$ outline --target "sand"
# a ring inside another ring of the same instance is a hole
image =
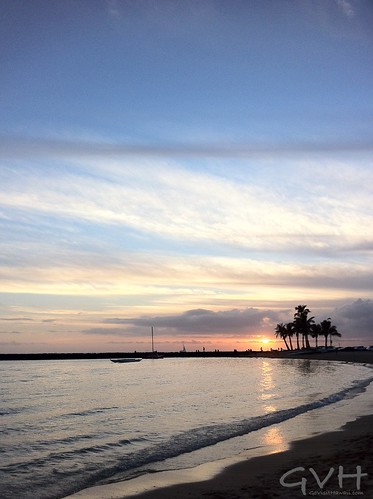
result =
[[[288,450],[238,462],[221,470],[222,463],[216,463],[218,473],[211,479],[205,477],[213,475],[214,463],[187,470],[149,474],[135,479],[118,483],[87,489],[69,497],[79,499],[114,499],[134,497],[141,499],[261,499],[316,497],[361,497],[365,499],[373,498],[373,416],[362,416],[356,420],[348,423],[340,430],[293,442]],[[373,352],[334,352],[330,354],[318,354],[301,358],[308,358],[354,362],[373,363]],[[284,477],[282,475],[296,468],[302,468]],[[344,473],[354,475],[350,477],[343,477]],[[358,478],[359,466],[362,475]],[[282,476],[284,484],[279,483]],[[286,484],[295,485],[287,488]]]

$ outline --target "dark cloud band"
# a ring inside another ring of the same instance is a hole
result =
[[[373,139],[361,141],[350,141],[346,140],[323,142],[266,143],[248,143],[198,144],[165,144],[157,145],[72,141],[38,138],[0,137],[0,157],[4,158],[59,157],[129,157],[133,156],[146,157],[196,157],[237,158],[278,155],[289,156],[307,154],[354,152],[368,152],[373,151]]]

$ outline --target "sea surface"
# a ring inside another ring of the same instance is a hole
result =
[[[287,440],[334,429],[367,409],[370,399],[367,392],[372,389],[373,370],[368,366],[354,364],[296,359],[231,358],[177,358],[171,359],[144,360],[130,364],[113,364],[109,360],[9,361],[0,362],[0,494],[3,499],[46,499],[61,498],[90,486],[135,476],[141,473],[165,469],[178,469],[232,456],[251,449],[257,449],[259,454],[286,447]]]

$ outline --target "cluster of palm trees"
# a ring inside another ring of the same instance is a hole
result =
[[[342,337],[335,325],[333,325],[330,318],[324,320],[320,323],[315,323],[314,317],[309,317],[310,310],[308,309],[306,305],[299,305],[295,307],[294,321],[287,323],[280,323],[276,325],[275,332],[276,337],[280,337],[284,342],[287,350],[294,350],[292,338],[296,337],[296,349],[305,348],[311,348],[309,337],[315,339],[315,347],[318,348],[318,340],[321,335],[325,338],[324,345],[328,348],[328,337],[329,339],[329,346],[332,346],[332,337]]]

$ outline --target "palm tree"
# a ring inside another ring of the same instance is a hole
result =
[[[289,340],[290,348],[293,351],[292,338],[294,334],[294,325],[291,321],[289,324],[288,322],[285,326],[287,332],[287,336]]]
[[[288,334],[287,325],[284,324],[284,323],[280,323],[276,325],[275,332],[276,337],[280,337],[284,342],[287,349],[288,350],[290,350],[289,346],[287,342]]]
[[[312,327],[311,333],[311,337],[315,339],[315,347],[318,348],[318,337],[323,334],[322,333],[321,325],[319,324],[313,324]]]
[[[341,337],[341,333],[338,332],[336,328],[336,326],[332,325],[330,329],[329,335],[330,337],[330,346],[332,346],[332,336]]]
[[[302,346],[310,349],[310,345],[308,337],[311,333],[314,322],[314,317],[308,318],[309,310],[306,305],[299,305],[295,308],[296,312],[294,315],[294,328],[297,339],[297,347],[299,350],[299,334],[303,335],[302,336]]]
[[[329,318],[324,320],[323,320],[320,325],[321,325],[321,332],[320,334],[325,337],[325,347],[329,346],[328,345],[328,335],[330,338],[330,346],[332,346],[332,336],[342,337],[341,336],[341,335],[337,330],[336,326],[331,324],[331,319]]]

